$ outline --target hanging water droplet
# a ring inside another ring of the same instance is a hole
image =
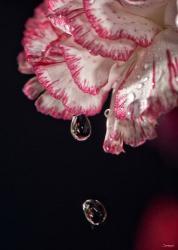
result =
[[[102,203],[97,200],[95,200],[89,199],[91,200],[86,200],[83,204],[83,209],[86,219],[93,225],[97,226],[101,224],[106,220],[107,216],[107,212],[105,208]]]
[[[84,141],[88,139],[90,137],[91,133],[91,125],[89,119],[84,115],[79,115],[77,116],[73,116],[71,123],[71,133],[74,138],[79,141]]]
[[[104,116],[107,118],[109,115],[111,111],[110,109],[106,109],[104,112]]]

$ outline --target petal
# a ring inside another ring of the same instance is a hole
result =
[[[119,3],[125,7],[130,7],[134,8],[132,7],[146,8],[150,7],[152,8],[159,7],[163,5],[164,5],[170,1],[168,0],[118,0]]]
[[[126,79],[124,85],[119,88],[115,100],[115,105],[114,109],[116,113],[117,118],[122,119],[134,119],[138,117],[144,113],[149,113],[152,117],[157,118],[161,114],[167,112],[173,108],[178,105],[178,46],[177,42],[178,38],[178,34],[172,30],[165,30],[158,35],[152,45],[142,53],[138,53],[138,58],[134,67],[132,71],[128,74]]]
[[[24,52],[20,52],[17,58],[18,64],[18,68],[19,72],[20,72],[24,74],[33,74],[33,68],[31,64],[26,61],[28,60],[26,60]]]
[[[178,29],[178,0],[176,0],[176,10],[177,12],[175,22],[176,22],[176,26]]]
[[[166,8],[165,13],[165,18],[164,23],[165,21],[165,26],[169,27],[176,28],[176,18],[177,14],[178,10],[177,12],[176,0],[172,0],[171,2],[170,0]]]
[[[78,86],[83,92],[95,95],[99,92],[102,87],[107,84],[110,70],[114,62],[111,60],[107,60],[103,57],[99,56],[95,56],[91,55],[88,51],[84,49],[80,46],[75,43],[74,43],[72,39],[68,39],[61,44],[61,46],[63,50],[63,55],[66,62],[70,71],[75,82]]]
[[[151,21],[143,17],[135,15],[130,13],[125,9],[115,0],[102,0],[98,1],[88,0],[83,0],[84,6],[88,19],[99,35],[104,38],[114,39],[125,38],[131,39],[141,46],[145,47],[149,45],[152,41],[155,35],[160,31],[160,27]]]
[[[62,54],[63,53],[61,48],[59,46],[62,41],[66,39],[66,37],[62,35],[63,36],[61,36],[56,40],[50,43],[47,47],[44,53],[43,52],[43,57],[41,59],[38,63],[41,64],[49,64],[53,63],[62,62],[64,61]]]
[[[135,0],[117,0],[122,6],[124,9],[131,13],[136,15],[137,16],[141,16],[146,18],[152,21],[156,24],[160,25],[162,27],[164,24],[164,17],[166,5],[171,1],[169,0],[139,0],[141,1]]]
[[[76,115],[79,114],[94,115],[100,112],[103,104],[108,94],[101,91],[98,95],[94,96],[82,92],[74,82],[65,62],[60,63],[53,64],[47,65],[40,65],[36,66],[35,71],[40,82],[48,91],[51,95],[57,99],[61,100],[61,101],[67,108],[70,112]]]
[[[47,6],[47,1],[45,1],[37,7],[34,11],[34,17],[40,21],[41,22],[46,21]]]
[[[43,94],[36,100],[35,105],[38,111],[44,114],[52,116],[54,118],[58,119],[71,120],[73,116],[73,114],[69,112],[63,104],[58,100],[57,100],[53,97],[48,94],[48,92],[46,92]]]
[[[134,53],[132,57],[126,62],[125,63],[120,61],[116,62],[111,68],[109,76],[108,83],[103,89],[107,89],[110,90],[111,86],[113,89],[117,89],[125,84],[125,80],[131,72],[133,69],[136,58],[135,57],[136,53]]]
[[[124,39],[114,40],[112,40],[100,38],[96,32],[88,21],[85,14],[84,13],[80,13],[74,17],[69,21],[69,24],[71,28],[71,32],[74,37],[75,41],[82,46],[90,51],[90,53],[94,54],[95,55],[100,55],[104,57],[109,57],[113,59],[114,60],[118,60],[127,61],[133,52],[135,50],[136,46],[135,42]]]
[[[23,89],[23,93],[31,100],[35,100],[44,90],[43,86],[39,83],[36,77],[34,77],[28,81],[24,86]]]
[[[25,51],[26,57],[30,63],[34,63],[39,61],[43,55],[47,47],[50,43],[58,38],[58,35],[53,28],[47,18],[46,19],[46,20],[34,17],[34,18],[29,19],[26,25],[26,29],[24,33],[23,45]]]
[[[71,8],[69,9],[72,10],[72,8],[80,8],[82,5],[80,0],[48,0],[48,8],[50,12],[55,12],[57,10],[62,10]]]
[[[154,139],[156,136],[155,128],[156,124],[155,120],[153,120],[145,116],[142,116],[138,118],[133,121],[127,119],[123,120],[118,120],[115,115],[113,111],[113,102],[114,98],[112,97],[111,107],[110,110],[109,114],[107,118],[107,129],[103,146],[105,152],[115,154],[119,154],[123,152],[124,152],[123,145],[124,143],[129,145],[133,147],[136,147],[141,145],[147,140]]]
[[[81,12],[83,12],[83,8],[82,3],[80,0],[63,0],[65,1],[57,0],[49,0],[49,13],[48,17],[51,22],[53,25],[55,27],[69,34],[71,34],[71,32],[70,27],[68,23],[70,19],[71,19],[77,15]]]

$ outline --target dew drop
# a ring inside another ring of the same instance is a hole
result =
[[[73,116],[71,123],[71,128],[70,126],[72,136],[77,140],[80,141],[84,141],[88,139],[90,137],[91,133],[91,124],[88,118],[84,115],[79,115],[77,116]]]
[[[132,102],[135,100],[135,94],[134,93],[130,93],[128,96],[129,101]]]
[[[107,212],[105,208],[102,203],[97,200],[95,200],[89,199],[91,200],[86,200],[83,204],[83,210],[86,218],[90,224],[97,226],[101,224],[106,220],[107,216]]]
[[[137,89],[141,89],[143,86],[142,82],[141,84],[140,82],[137,87]]]
[[[148,69],[149,65],[150,64],[144,64],[144,66],[143,66],[145,70]]]
[[[144,78],[143,78],[142,82],[145,82],[149,80],[149,79],[150,78],[146,77]]]

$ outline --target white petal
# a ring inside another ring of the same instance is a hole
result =
[[[126,144],[131,145],[129,146],[136,147],[141,145],[147,140],[154,139],[156,136],[155,125],[156,127],[156,121],[145,116],[141,116],[133,121],[127,119],[123,120],[118,120],[113,112],[114,100],[115,92],[112,97],[111,105],[109,114],[107,118],[107,125],[105,138],[103,146],[105,152],[115,154],[119,154],[123,152],[124,152],[123,145]]]
[[[31,64],[27,61],[25,57],[25,53],[24,52],[20,52],[17,58],[18,64],[18,68],[19,72],[20,72],[24,74],[33,74],[34,72],[33,73],[33,68]]]
[[[71,120],[73,116],[73,114],[69,112],[63,104],[58,100],[57,100],[53,97],[48,94],[48,92],[46,92],[43,94],[36,100],[35,105],[38,111],[44,114],[52,116],[54,118],[58,119]]]
[[[108,57],[114,59],[112,60],[116,60],[127,61],[133,52],[135,50],[136,46],[135,42],[125,39],[120,39],[114,40],[104,39],[98,36],[98,35],[89,22],[84,13],[81,13],[70,19],[69,23],[70,27],[72,35],[73,35],[76,42],[85,48],[89,50],[89,52],[95,55],[100,55],[104,57]]]
[[[173,108],[178,105],[178,35],[176,32],[169,30],[165,30],[158,35],[155,40],[154,43],[141,54],[138,53],[138,58],[135,65],[130,73],[126,78],[123,86],[119,88],[115,100],[115,111],[118,119],[134,119],[144,113],[149,113],[152,117],[157,118],[161,114],[167,112]]]
[[[76,114],[94,115],[100,112],[103,104],[108,94],[102,91],[97,95],[93,96],[82,92],[74,82],[65,62],[58,63],[49,65],[38,65],[35,71],[40,82],[48,91],[51,95],[62,102],[68,109],[71,113]]]
[[[132,40],[144,47],[148,46],[152,41],[155,35],[160,31],[160,27],[151,21],[143,17],[132,14],[122,7],[117,1],[113,0],[102,0],[98,1],[88,0],[83,0],[86,14],[93,27],[99,35],[104,38],[114,39],[123,38],[127,38]]]
[[[23,44],[26,56],[26,57],[31,64],[35,63],[42,59],[43,54],[50,43],[55,40],[58,39],[58,35],[55,31],[50,23],[46,17],[46,19],[44,18],[40,19],[40,18],[35,16],[27,21],[26,28],[26,29],[24,33]]]
[[[70,26],[69,25],[69,20],[73,18],[77,15],[83,11],[83,9],[82,2],[79,0],[62,0],[64,1],[58,0],[49,0],[49,13],[48,17],[52,24],[57,28],[64,31],[65,33],[70,34],[71,34]]]
[[[24,86],[23,89],[23,93],[31,100],[35,100],[44,90],[43,86],[39,83],[36,77],[31,78]]]
[[[109,72],[110,72],[111,67],[114,63],[114,61],[109,59],[106,60],[104,57],[91,55],[87,50],[76,44],[73,40],[74,39],[69,39],[60,44],[63,50],[63,54],[66,62],[70,71],[75,82],[81,90],[87,93],[95,95],[100,91],[100,89],[108,83]]]
[[[170,28],[176,28],[176,17],[178,12],[176,4],[176,0],[171,0],[173,1],[169,1],[169,3],[166,8],[165,13],[165,26],[169,27]]]

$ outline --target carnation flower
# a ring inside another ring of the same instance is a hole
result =
[[[109,93],[112,92],[111,103],[107,117],[104,150],[109,153],[118,154],[124,151],[123,144],[127,144],[135,147],[143,144],[146,140],[155,138],[156,134],[155,128],[158,118],[178,105],[178,35],[177,0],[49,0],[44,2],[35,10],[34,17],[27,21],[23,41],[24,52],[21,52],[18,58],[19,70],[23,73],[36,75],[25,84],[23,91],[29,99],[34,100],[38,111],[53,117],[70,120],[74,116],[80,115],[93,116],[100,112]]]

